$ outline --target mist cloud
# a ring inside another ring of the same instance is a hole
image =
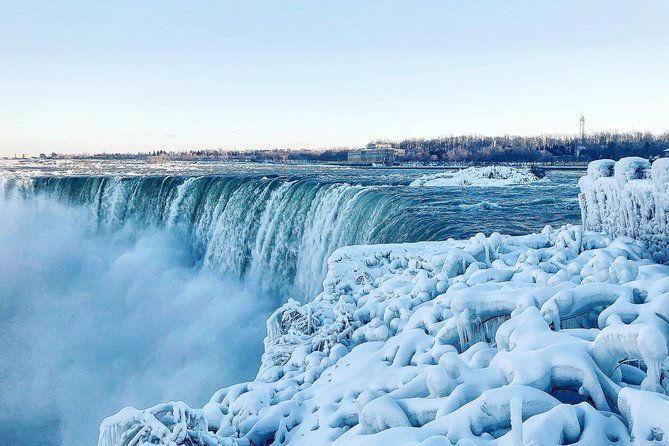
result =
[[[84,210],[64,206],[44,199],[0,200],[0,396],[0,436],[7,445],[34,445],[38,435],[40,445],[95,445],[100,420],[127,405],[143,407],[162,401],[182,400],[195,405],[202,404],[217,389],[227,384],[253,378],[258,367],[265,327],[263,322],[277,303],[253,292],[249,287],[194,264],[186,245],[177,236],[158,229],[125,228],[113,234],[101,234],[91,225],[92,219]]]

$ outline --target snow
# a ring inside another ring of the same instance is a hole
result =
[[[669,159],[658,159],[651,165],[646,159],[631,157],[615,162],[608,160],[593,161],[588,168],[588,174],[578,181],[581,190],[580,199],[584,228],[588,230],[603,232],[613,237],[627,236],[642,241],[651,253],[654,260],[658,262],[669,262],[669,195],[667,188],[669,181]]]
[[[629,158],[624,158],[615,163],[614,168],[614,175],[620,184],[624,184],[631,180],[648,178],[651,165],[649,161],[643,158],[637,157],[627,157]]]
[[[459,170],[453,173],[447,172],[434,174],[424,175],[413,181],[410,185],[412,187],[440,187],[463,186],[471,186],[490,187],[522,184],[539,181],[539,178],[532,173],[529,169],[504,166],[487,166],[483,167],[472,167]]]
[[[423,445],[656,445],[668,443],[669,377],[669,266],[658,262],[667,260],[666,204],[669,162],[660,159],[652,165],[637,157],[619,161],[601,160],[592,163],[580,183],[584,226],[546,227],[541,233],[519,236],[477,234],[469,240],[341,247],[330,256],[322,292],[304,305],[291,299],[269,317],[261,367],[255,380],[219,390],[201,410],[175,401],[144,410],[125,409],[102,422],[98,446],[171,445]]]
[[[615,161],[608,159],[601,159],[590,162],[587,169],[587,175],[592,178],[595,179],[603,177],[609,177],[613,176],[614,171]]]
[[[668,426],[666,415],[669,388],[667,350],[669,336],[669,266],[654,262],[645,242],[588,231],[579,226],[566,226],[524,236],[478,235],[468,240],[342,247],[330,255],[323,291],[305,305],[291,299],[268,319],[262,364],[255,380],[219,390],[201,410],[170,402],[145,410],[125,409],[101,423],[99,446],[161,445],[424,445],[596,445],[661,444]],[[633,161],[620,166],[619,173],[630,181],[647,181],[644,164]],[[611,179],[612,169],[601,164],[590,173],[603,173],[597,180]]]
[[[623,388],[619,394],[618,404],[622,415],[628,423],[631,433],[632,439],[636,440],[638,444],[666,444],[669,439],[667,436],[669,433],[669,419],[667,416],[669,409],[669,399],[665,395],[628,388]]]

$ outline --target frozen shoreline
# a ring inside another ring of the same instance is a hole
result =
[[[330,257],[323,291],[312,302],[302,305],[290,300],[269,318],[262,365],[255,381],[219,390],[202,409],[187,408],[183,403],[162,404],[146,410],[126,409],[102,422],[99,445],[172,444],[240,445],[279,444],[404,444],[408,445],[499,444],[637,444],[664,439],[669,423],[663,415],[669,408],[667,346],[669,335],[669,266],[656,263],[658,256],[642,231],[631,233],[640,239],[616,238],[614,222],[596,229],[611,232],[612,237],[571,225],[525,236],[479,235],[468,240],[390,245],[352,246],[338,249]],[[581,184],[585,229],[619,218],[620,210],[630,207],[624,199],[602,221],[592,213],[602,195],[592,192],[593,177],[613,169],[622,178],[646,190],[647,172],[640,161],[624,160],[613,166],[595,162]],[[653,167],[653,181],[657,182],[668,166],[663,162]]]

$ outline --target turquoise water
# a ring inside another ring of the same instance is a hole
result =
[[[549,172],[544,180],[524,185],[496,187],[408,187],[410,182],[422,175],[437,172],[423,169],[361,169],[340,167],[212,164],[184,165],[175,164],[157,174],[154,170],[129,169],[121,176],[62,172],[55,168],[51,176],[48,169],[34,173],[29,193],[54,197],[59,201],[89,208],[100,231],[115,231],[129,224],[162,227],[177,233],[188,243],[194,263],[201,263],[228,275],[255,280],[261,277],[265,289],[308,299],[319,291],[326,269],[326,258],[337,247],[355,244],[394,243],[469,237],[479,233],[522,234],[541,230],[544,225],[576,224],[580,222],[577,181],[581,172]]]
[[[478,232],[519,234],[540,230],[546,224],[578,223],[577,173],[548,173],[548,181],[523,185],[492,188],[414,188],[407,185],[430,170],[358,169],[329,167],[174,163],[155,166],[138,163],[0,163],[0,357],[13,358],[0,364],[0,387],[7,390],[0,401],[0,433],[8,444],[29,444],[25,432],[44,432],[43,445],[94,444],[100,420],[127,405],[144,408],[158,401],[182,400],[200,407],[219,387],[252,379],[257,373],[267,317],[289,297],[309,301],[321,290],[328,255],[339,246],[364,243],[385,243],[470,237]],[[15,413],[25,414],[17,423]]]

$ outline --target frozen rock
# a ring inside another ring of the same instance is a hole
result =
[[[406,415],[394,400],[388,396],[383,396],[367,403],[363,408],[360,414],[360,423],[362,428],[365,433],[370,434],[376,433],[390,428],[412,426]]]
[[[410,184],[411,187],[438,187],[469,186],[492,187],[526,183],[538,181],[540,179],[528,169],[510,167],[508,166],[487,166],[483,167],[472,167],[453,172],[446,172],[421,176]]]
[[[634,444],[646,444],[650,445],[661,444],[666,444],[669,439],[669,417],[666,416],[669,412],[669,400],[666,396],[652,392],[647,392],[630,388],[625,388],[620,391],[618,399],[618,406],[628,425]]]
[[[614,176],[621,185],[631,180],[642,179],[646,179],[649,177],[651,165],[647,159],[636,157],[627,157],[629,158],[624,158],[615,163],[614,168]]]
[[[468,240],[390,245],[354,246],[337,249],[330,258],[323,291],[309,303],[287,302],[269,318],[261,368],[256,380],[219,390],[202,409],[192,409],[178,402],[143,410],[125,409],[102,422],[99,446],[157,444],[166,446],[281,445],[334,444],[379,446],[389,444],[436,446],[460,445],[575,444],[591,445],[660,444],[666,440],[667,387],[669,320],[669,265],[655,264],[640,243],[628,237],[618,239],[566,225],[529,236],[479,235]],[[585,181],[605,182],[605,188],[615,188],[613,177],[589,175]],[[631,179],[625,187],[651,182],[647,179]]]
[[[669,181],[669,159],[658,159],[651,165],[646,159],[632,157],[622,159],[614,164],[614,177],[603,175],[602,171],[607,170],[611,160],[595,160],[589,165],[588,175],[578,180],[581,191],[579,196],[584,228],[588,230],[602,232],[614,238],[624,236],[639,240],[650,252],[654,260],[660,262],[667,262],[669,258],[669,193],[666,188]]]
[[[603,177],[612,177],[614,174],[614,169],[615,161],[608,159],[601,159],[593,161],[588,165],[587,172],[588,176],[594,180]]]

